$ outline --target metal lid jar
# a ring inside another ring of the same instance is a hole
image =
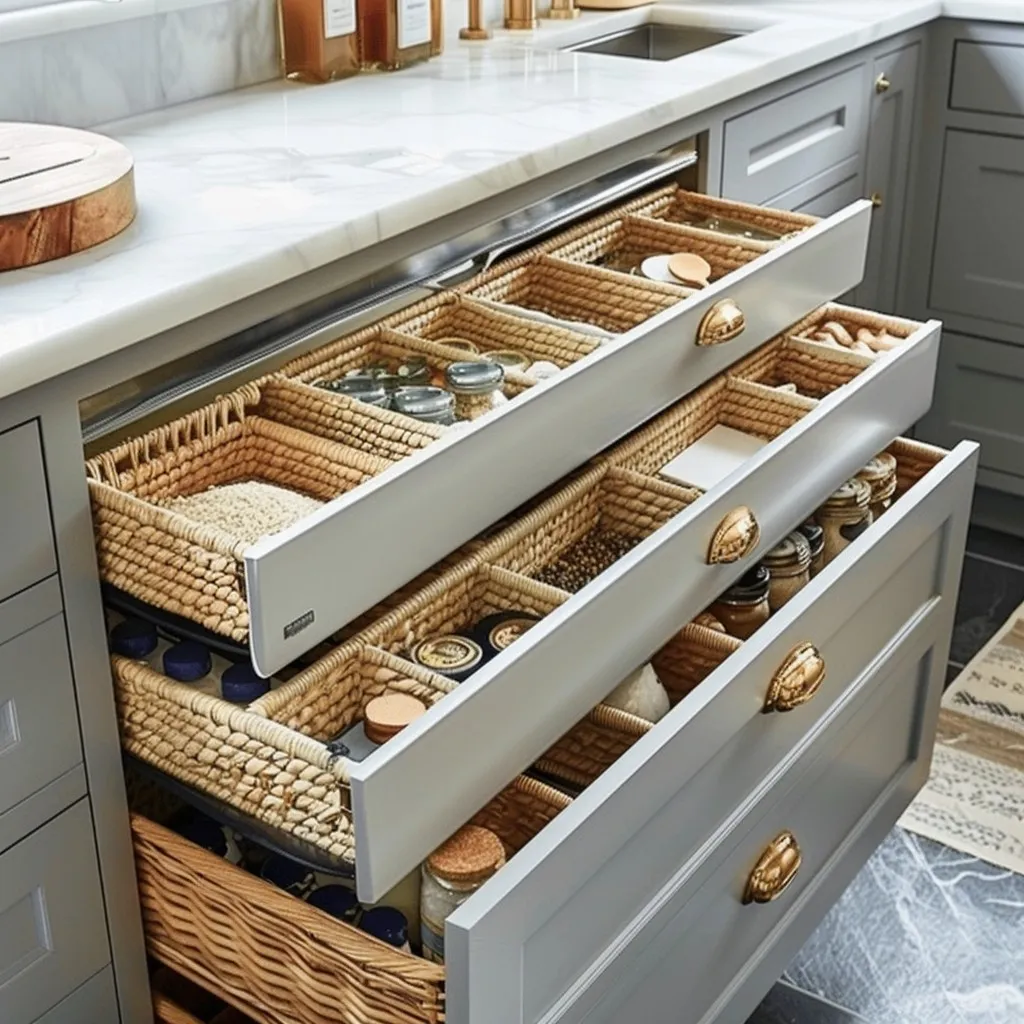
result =
[[[455,416],[462,420],[473,420],[508,401],[502,390],[505,378],[505,368],[497,362],[485,360],[451,363],[445,373],[446,386],[455,397]]]
[[[770,574],[764,566],[759,564],[752,569],[715,601],[708,610],[725,628],[728,633],[739,639],[747,639],[770,617],[769,597]]]
[[[809,573],[811,579],[824,567],[824,532],[822,527],[813,520],[809,520],[798,527],[798,531],[807,539],[809,545],[811,557]]]
[[[455,400],[451,394],[442,388],[431,386],[401,387],[391,396],[391,407],[394,411],[418,420],[442,426],[448,426],[454,423],[456,412]]]
[[[836,490],[816,512],[815,519],[824,530],[824,561],[826,565],[869,527],[872,521],[872,514],[870,509],[871,489],[867,483],[854,477]]]
[[[766,553],[761,563],[768,571],[770,576],[768,600],[771,613],[777,611],[808,583],[810,577],[811,549],[807,539],[802,533],[795,531],[786,536],[782,541]]]
[[[889,452],[882,452],[876,456],[857,474],[857,478],[867,483],[871,490],[869,506],[872,513],[873,521],[877,520],[891,505],[897,486],[897,461]]]

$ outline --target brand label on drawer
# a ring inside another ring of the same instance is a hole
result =
[[[315,611],[309,610],[301,616],[289,623],[284,628],[283,633],[285,639],[290,639],[310,626],[315,620]]]

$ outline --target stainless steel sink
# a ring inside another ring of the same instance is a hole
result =
[[[616,56],[655,61],[669,61],[707,48],[729,40],[743,34],[737,31],[729,32],[712,30],[689,26],[652,22],[561,48],[569,51]]]

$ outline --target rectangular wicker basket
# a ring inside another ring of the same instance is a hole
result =
[[[444,968],[394,949],[203,850],[145,817],[133,814],[132,825],[139,888],[147,946],[153,956],[264,1024],[439,1024],[444,1018]],[[548,786],[520,776],[471,820],[496,832],[511,858],[571,801]]]
[[[883,332],[897,343],[910,337],[919,328],[918,324],[898,318],[837,304],[827,304],[812,313],[788,329],[787,335],[814,344],[822,344],[817,335],[830,325],[837,325],[849,340],[855,343],[861,330],[876,335]],[[841,351],[850,344],[845,340],[841,343],[824,339],[833,351]],[[870,361],[884,355],[884,351],[872,353],[860,353],[855,350],[852,354],[858,354]]]
[[[793,337],[785,337],[777,339],[758,349],[746,359],[734,365],[729,371],[730,376],[775,388],[791,384],[796,385],[798,393],[810,398],[819,399],[855,379],[859,374],[872,365],[873,359],[852,351],[826,347],[817,343]]]
[[[215,486],[255,480],[293,490],[325,502],[347,492],[389,467],[389,460],[294,429],[259,415],[260,388],[251,384],[196,411],[86,461],[101,578],[151,605],[194,620],[210,630],[243,642],[248,638],[248,611],[244,588],[243,555],[249,544],[221,528],[196,521],[162,504],[166,499],[197,494]]]

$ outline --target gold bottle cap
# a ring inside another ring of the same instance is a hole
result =
[[[494,875],[505,864],[505,851],[500,839],[490,830],[479,826],[467,825],[460,829],[428,858],[427,867],[430,872],[446,881],[465,884],[484,881]]]
[[[423,702],[409,695],[400,693],[384,694],[368,702],[363,712],[364,730],[368,739],[375,743],[382,744],[401,731],[412,722],[426,712],[427,708]]]

